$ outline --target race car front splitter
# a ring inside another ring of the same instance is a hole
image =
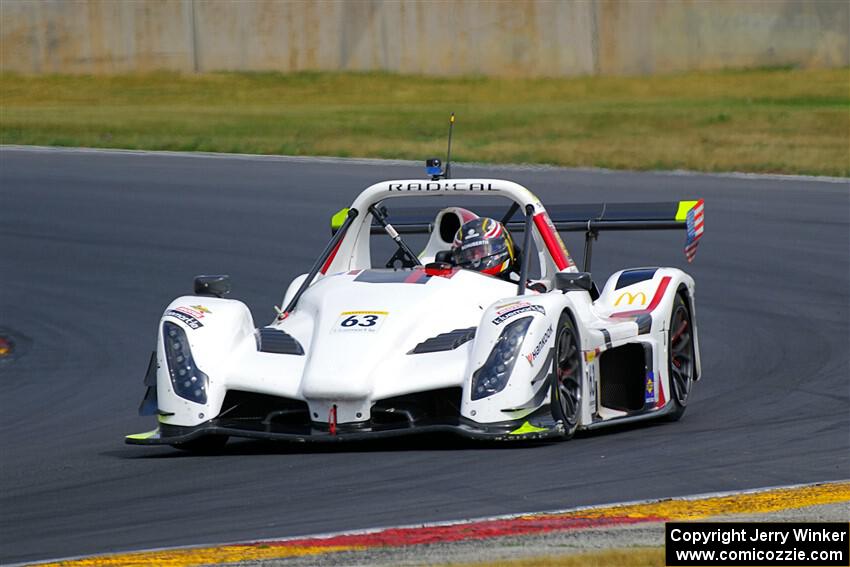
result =
[[[161,424],[155,430],[126,436],[125,443],[137,445],[180,445],[203,437],[215,435],[254,439],[295,442],[338,442],[393,438],[399,436],[448,433],[471,439],[498,441],[522,441],[552,439],[564,436],[565,431],[562,422],[553,420],[550,416],[542,415],[512,422],[493,424],[481,424],[462,418],[455,424],[433,423],[405,427],[372,429],[367,427],[348,428],[343,425],[334,429],[318,426],[302,428],[296,431],[277,429],[268,424],[256,423],[237,423],[225,420],[214,420],[192,427],[186,427]]]

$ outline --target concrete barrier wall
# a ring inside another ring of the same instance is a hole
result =
[[[443,75],[551,76],[651,74],[696,69],[790,65],[806,67],[841,67],[850,65],[850,2],[844,0],[531,0],[519,1],[467,0],[0,0],[0,70],[27,73],[120,73],[164,69],[188,72],[231,70],[273,71],[324,70],[382,70],[405,73]]]

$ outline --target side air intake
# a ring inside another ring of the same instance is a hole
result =
[[[407,354],[419,354],[436,352],[453,350],[474,338],[476,333],[476,327],[472,327],[465,329],[458,329],[432,337],[420,343]]]
[[[259,351],[268,353],[296,355],[304,355],[304,349],[296,339],[284,331],[267,327],[258,330],[257,339]]]

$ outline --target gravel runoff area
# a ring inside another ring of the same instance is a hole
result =
[[[654,547],[664,547],[664,522],[648,522],[636,524],[547,533],[543,535],[495,538],[448,543],[426,544],[401,547],[375,548],[353,552],[340,552],[283,559],[243,562],[231,564],[235,566],[290,567],[363,567],[420,566],[424,565],[447,566],[459,563],[483,563],[540,557],[553,557],[606,550]],[[807,521],[850,521],[850,501],[834,504],[820,505],[763,514],[738,514],[714,516],[700,521],[759,521],[784,522]]]

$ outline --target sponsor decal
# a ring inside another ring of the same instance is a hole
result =
[[[628,305],[631,305],[640,298],[640,305],[642,306],[646,305],[647,301],[646,295],[642,292],[638,292],[633,294],[630,292],[624,292],[619,295],[614,304],[615,306],[619,306],[621,302],[625,299]]]
[[[203,319],[205,314],[210,314],[213,312],[202,305],[195,305],[193,306],[180,306],[175,308],[176,310],[189,316],[198,319]]]
[[[175,309],[170,309],[165,312],[165,316],[168,316],[176,319],[182,322],[193,330],[197,330],[198,328],[203,327],[203,324],[195,317],[182,312]]]
[[[544,315],[546,314],[545,310],[542,306],[520,301],[496,307],[496,317],[492,320],[492,324],[499,325],[510,318],[523,313],[534,312],[538,312]]]
[[[423,192],[456,191],[460,192],[481,191],[493,191],[492,183],[479,183],[475,182],[471,183],[464,182],[444,181],[433,181],[431,182],[391,183],[388,184],[388,191],[393,192]]]
[[[645,390],[645,403],[655,403],[656,399],[656,394],[655,394],[653,374],[652,372],[648,372],[647,374]]]
[[[497,306],[496,309],[496,314],[501,314],[509,310],[514,307],[518,306],[531,305],[527,302],[523,301],[514,301],[509,303]]]
[[[596,364],[586,364],[588,380],[589,402],[592,413],[596,413],[597,407],[597,389]]]
[[[532,352],[524,356],[532,367],[536,360],[542,351],[545,345],[551,337],[553,330],[551,323],[541,339],[535,347]]]
[[[390,312],[384,311],[371,311],[364,310],[360,311],[342,311],[332,331],[335,332],[377,332]]]
[[[585,361],[589,363],[595,360],[596,358],[600,353],[600,349],[596,347],[596,349],[589,351],[585,351],[584,354]]]
[[[638,309],[613,313],[612,312],[611,317],[638,317],[636,321],[639,326],[639,334],[643,334],[649,332],[652,322],[650,314],[657,306],[663,297],[665,291],[671,280],[671,276],[663,276],[656,291],[648,305],[643,309]]]

